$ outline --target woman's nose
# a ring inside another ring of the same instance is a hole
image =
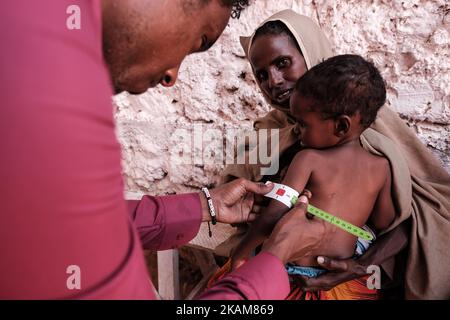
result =
[[[270,71],[268,74],[268,82],[269,88],[274,88],[280,86],[283,82],[283,78],[280,72],[274,71]]]
[[[168,70],[164,73],[164,76],[161,81],[161,85],[166,86],[164,87],[169,87],[173,86],[176,82],[178,74],[179,68],[179,66],[176,67]]]

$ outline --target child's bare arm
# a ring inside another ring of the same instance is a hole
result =
[[[299,192],[301,192],[305,189],[314,167],[317,163],[318,159],[316,151],[307,149],[299,152],[297,154],[292,161],[289,167],[285,177],[282,183],[289,186]]]
[[[268,206],[261,213],[257,219],[251,225],[249,230],[232,254],[232,264],[233,268],[238,267],[242,260],[245,260],[258,245],[262,244],[270,235],[276,223],[289,209],[287,206],[275,200],[271,200]]]
[[[269,236],[278,220],[290,209],[277,200],[271,200],[267,208],[263,209],[259,217],[251,226],[247,234],[235,250],[232,256],[233,265],[238,267],[240,259],[244,259],[250,255],[249,254]],[[290,165],[287,173],[282,183],[300,192],[304,189],[311,173],[311,158],[309,150],[305,150],[298,153],[294,158]]]
[[[390,168],[388,163],[386,163],[386,167],[385,174],[386,178],[384,183],[379,193],[376,201],[371,215],[370,220],[376,231],[379,232],[386,229],[392,223],[394,219],[396,214],[391,194],[391,173]]]

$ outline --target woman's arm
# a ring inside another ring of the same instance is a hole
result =
[[[303,290],[312,291],[325,290],[329,290],[342,283],[348,281],[361,277],[367,274],[367,267],[371,265],[379,265],[390,258],[395,256],[408,245],[408,223],[404,222],[390,232],[381,236],[377,240],[362,257],[356,260],[351,259],[341,260],[332,259],[324,256],[323,262],[318,258],[318,263],[323,267],[331,271],[323,275],[316,278],[303,278]]]

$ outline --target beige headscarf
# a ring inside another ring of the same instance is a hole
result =
[[[330,44],[324,33],[314,21],[308,17],[298,14],[291,10],[283,10],[270,17],[261,23],[255,31],[269,21],[280,21],[287,27],[294,37],[300,49],[305,61],[308,70],[333,55]],[[254,121],[254,129],[268,129],[275,128],[279,129],[279,143],[278,147],[280,156],[296,143],[298,144],[298,134],[294,133],[295,126],[295,122],[289,114],[289,110],[279,105],[274,104],[268,96],[261,90],[265,98],[271,105],[274,109],[265,116]],[[223,173],[225,182],[238,177],[243,177],[255,181],[260,181],[262,178],[259,165],[228,165]],[[241,45],[247,57],[255,34],[254,32],[250,37],[240,37]],[[271,177],[272,182],[279,179]]]
[[[407,299],[450,299],[450,176],[439,162],[421,142],[403,120],[385,105],[379,112],[376,122],[361,135],[361,143],[368,151],[384,156],[389,160],[393,177],[392,195],[397,211],[395,222],[384,232],[388,232],[409,218],[411,225],[405,279],[405,294]],[[290,10],[285,10],[271,17],[262,23],[275,20],[283,22],[293,34],[298,42],[307,63],[308,69],[331,55],[331,50],[327,40],[322,31],[308,18],[297,14]],[[280,128],[279,150],[281,159],[294,146],[298,144],[292,121],[286,110],[273,104],[275,109],[262,118],[255,120],[255,130],[263,128]],[[259,165],[231,165],[226,168],[224,180],[242,177],[256,181],[262,180]],[[237,243],[237,237],[233,237],[216,250],[223,254]],[[394,258],[382,264],[383,268],[392,279],[394,271]],[[247,55],[253,36],[240,40]],[[281,167],[280,162],[280,181],[286,168]],[[285,164],[290,165],[288,160]]]

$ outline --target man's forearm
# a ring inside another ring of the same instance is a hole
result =
[[[163,250],[179,246],[184,244],[191,240],[198,232],[202,218],[202,208],[199,196],[198,194],[193,193],[173,196],[156,197],[144,196],[140,201],[127,201],[129,213],[139,233],[140,238],[144,248],[151,250]]]
[[[248,300],[263,300],[284,299],[290,291],[288,276],[283,264],[276,256],[266,252],[259,254],[243,265],[238,269],[230,273],[216,283],[199,297],[199,299],[220,300],[239,300],[243,299]]]

